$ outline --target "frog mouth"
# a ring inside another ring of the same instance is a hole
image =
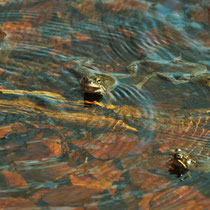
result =
[[[188,165],[186,164],[189,162],[183,163],[185,162],[179,159],[176,161],[180,164],[179,167],[183,167],[183,169],[188,169]]]
[[[105,92],[102,86],[99,85],[91,82],[91,83],[88,84],[84,86],[84,92],[87,93],[92,94],[96,94],[103,95]]]

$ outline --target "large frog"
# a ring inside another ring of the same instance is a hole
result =
[[[124,78],[128,78],[132,75],[128,74],[119,74],[109,73],[109,74],[101,72],[98,70],[92,67],[91,65],[93,62],[93,60],[89,59],[88,60],[83,62],[75,67],[74,68],[74,69],[80,76],[79,82],[81,87],[84,92],[84,94],[89,94],[108,97],[108,99],[113,100],[114,100],[114,96],[112,95],[111,91],[115,89],[115,87],[119,84],[119,80]]]
[[[178,68],[178,66],[182,66],[182,68],[191,70],[188,72],[180,72],[176,71],[168,72],[153,72],[147,75],[141,82],[137,84],[137,89],[139,90],[152,78],[157,77],[170,81],[175,84],[181,84],[190,82],[199,84],[208,87],[210,87],[210,73],[208,72],[207,71],[207,67],[204,65],[190,62],[186,62],[181,60],[181,56],[171,61],[167,61],[151,60],[147,59],[143,60],[135,61],[128,65],[127,69],[133,77],[136,76],[140,66],[145,64],[148,63],[152,65],[155,64],[160,66],[167,65],[171,67],[179,69]]]

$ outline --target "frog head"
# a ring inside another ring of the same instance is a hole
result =
[[[103,95],[107,94],[107,92],[113,89],[116,85],[116,79],[111,76],[101,73],[93,73],[95,74],[86,75],[82,76],[82,77],[80,80],[80,84],[84,92],[84,93],[89,94]]]

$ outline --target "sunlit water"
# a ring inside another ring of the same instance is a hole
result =
[[[182,61],[204,64],[209,69],[209,31],[208,1],[162,1],[158,2],[129,0],[105,1],[46,1],[8,1],[1,2],[0,11],[1,30],[6,33],[6,38],[1,38],[0,65],[0,97],[1,103],[0,126],[0,186],[1,208],[12,207],[26,208],[45,207],[91,207],[121,209],[143,209],[149,207],[158,208],[191,207],[207,207],[210,194],[209,187],[209,104],[209,88],[191,82],[177,85],[169,81],[158,78],[150,79],[140,91],[135,86],[152,72],[184,72],[191,73],[191,69],[168,65],[160,65],[181,57]],[[147,59],[161,61],[156,65],[142,65],[138,70],[136,78],[119,79],[117,87],[111,92],[112,101],[105,97],[99,104],[88,107],[84,106],[84,95],[78,82],[82,74],[74,71],[74,66],[82,64],[90,58],[95,61],[88,66],[94,70],[108,73],[129,74],[127,67],[133,61]],[[183,181],[168,172],[168,162],[170,150],[181,148],[201,159],[205,165],[203,169],[190,172],[192,177]]]

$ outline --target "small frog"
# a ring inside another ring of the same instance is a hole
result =
[[[150,65],[155,64],[160,66],[162,65],[166,65],[175,67],[179,65],[186,68],[191,69],[192,69],[192,71],[187,73],[185,72],[154,72],[150,74],[147,75],[141,82],[137,84],[137,89],[140,90],[146,82],[152,78],[157,77],[170,81],[174,84],[181,84],[190,82],[199,84],[208,87],[210,87],[210,74],[208,71],[207,73],[207,68],[205,65],[194,63],[189,62],[181,61],[181,57],[179,57],[171,61],[148,60],[144,59],[146,60],[135,61],[128,65],[127,69],[133,77],[136,76],[139,68],[139,64],[149,63]]]
[[[170,173],[175,174],[179,177],[181,177],[185,174],[187,175],[185,176],[181,179],[182,181],[187,178],[192,176],[191,175],[189,169],[197,167],[199,165],[196,158],[193,156],[187,153],[180,149],[175,149],[170,155],[170,159],[169,163],[170,165],[169,169]]]

